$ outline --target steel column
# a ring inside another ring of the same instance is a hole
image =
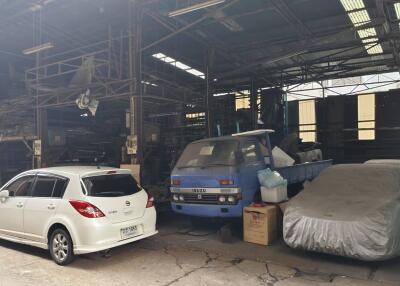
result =
[[[253,129],[257,129],[258,114],[257,111],[258,111],[257,104],[257,99],[258,95],[257,92],[257,88],[256,84],[254,80],[253,79],[251,83],[250,94],[250,100],[251,118],[252,118],[251,121]]]
[[[213,66],[214,62],[215,50],[210,48],[207,52],[206,57],[206,74],[205,72],[206,80],[206,121],[207,135],[208,137],[212,137],[214,132],[213,133],[214,125],[214,118],[213,97]]]
[[[141,61],[141,47],[142,43],[141,39],[142,25],[142,7],[140,4],[140,0],[129,2],[129,32],[130,36],[129,45],[129,60],[130,64],[129,69],[131,81],[129,89],[131,95],[130,100],[130,114],[131,118],[130,127],[130,136],[136,143],[136,154],[132,154],[131,159],[131,164],[140,164],[142,160],[142,106]]]

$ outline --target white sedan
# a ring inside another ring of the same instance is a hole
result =
[[[153,197],[138,185],[129,170],[100,167],[72,167],[57,167],[27,171],[15,177],[0,189],[0,238],[49,250],[54,261],[60,265],[65,265],[71,262],[75,255],[105,250],[145,238],[156,234],[156,213]]]

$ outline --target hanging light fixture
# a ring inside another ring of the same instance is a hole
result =
[[[212,6],[220,4],[226,1],[224,0],[209,0],[211,1],[207,1],[190,6],[176,10],[167,14],[169,17],[173,17],[186,14],[194,11],[206,8]]]

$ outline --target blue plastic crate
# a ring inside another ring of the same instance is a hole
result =
[[[322,170],[332,165],[333,160],[324,160],[322,161],[312,162],[294,165],[292,166],[277,168],[276,169],[281,175],[284,178],[288,181],[288,184],[291,184],[303,182],[307,180],[311,180],[318,176]]]

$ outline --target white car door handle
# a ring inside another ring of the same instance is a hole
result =
[[[48,205],[48,207],[49,210],[54,210],[55,208],[56,207],[52,204]]]
[[[20,208],[24,207],[23,206],[23,204],[24,203],[21,202],[17,203],[17,207]]]

